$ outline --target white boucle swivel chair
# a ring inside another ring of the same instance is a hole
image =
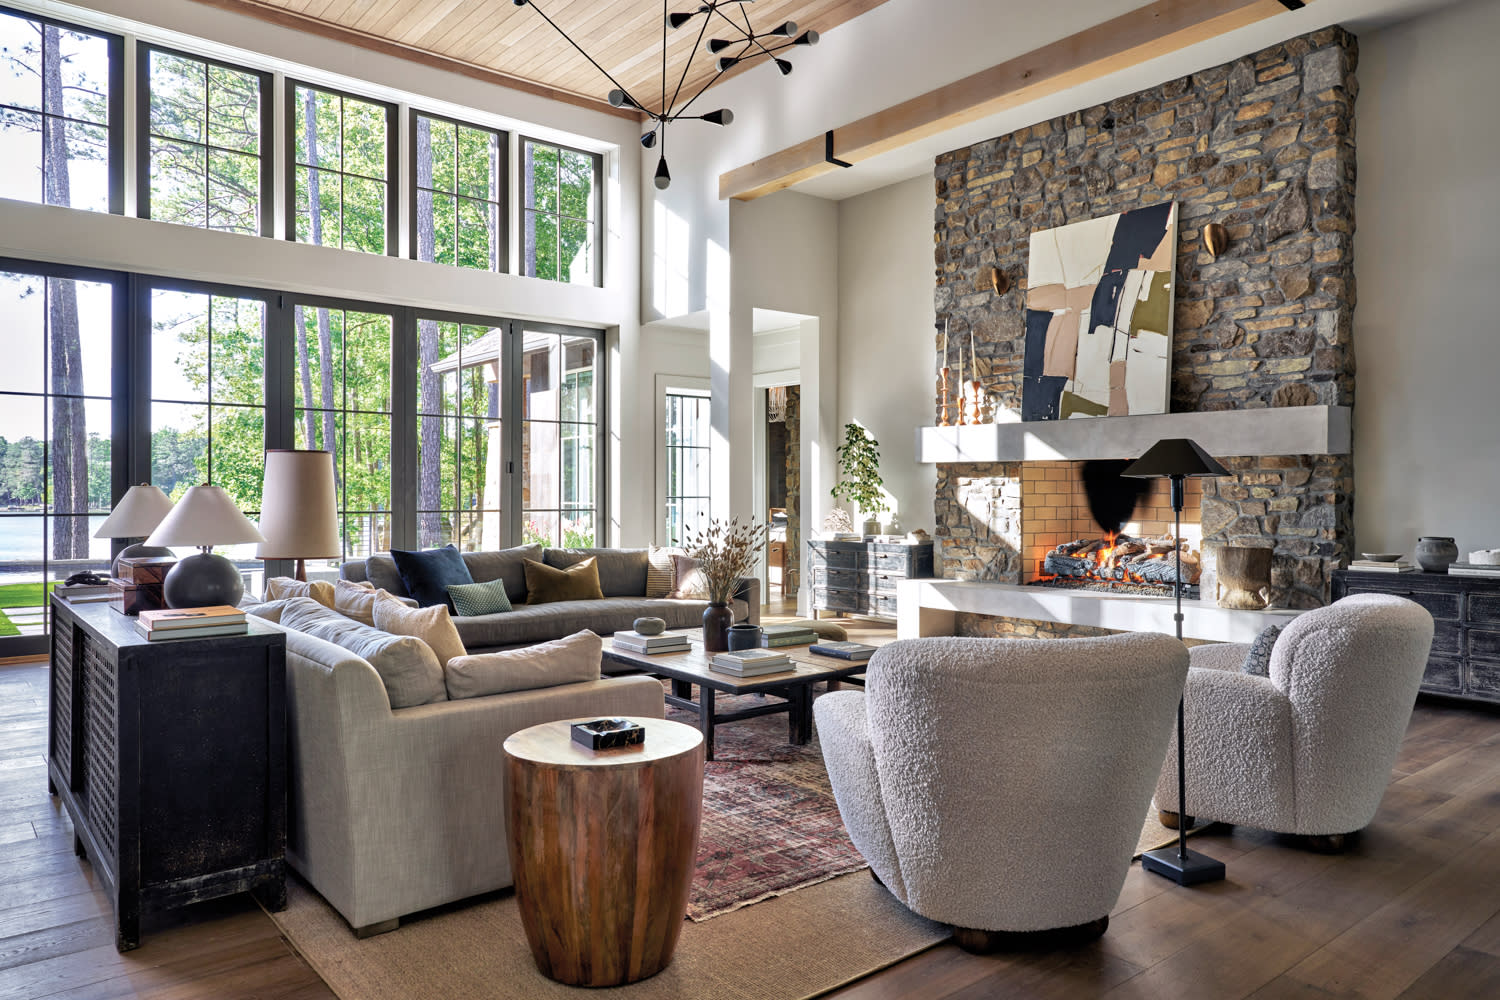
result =
[[[1310,846],[1340,850],[1346,836],[1372,821],[1387,787],[1422,678],[1433,634],[1432,616],[1418,604],[1395,596],[1361,593],[1299,616],[1279,635],[1271,652],[1268,678],[1240,671],[1248,646],[1238,643],[1193,648],[1185,699],[1187,746],[1187,812],[1198,821],[1217,821],[1314,838]],[[1155,801],[1166,824],[1176,826],[1178,809],[1175,731],[1158,783]]]
[[[876,652],[869,662],[866,690],[828,693],[814,702],[816,724],[836,800],[851,838],[883,885],[916,914],[955,926],[955,940],[967,950],[986,951],[1022,943],[1015,935],[1053,931],[1042,939],[1088,939],[1102,933],[1122,886],[1150,803],[1151,789],[1171,735],[1189,656],[1182,643],[1165,635],[1141,633],[1086,639],[1032,640],[933,638],[895,641]]]

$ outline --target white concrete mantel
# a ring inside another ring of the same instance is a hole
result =
[[[898,638],[955,635],[955,614],[962,612],[1009,618],[1092,626],[1121,631],[1153,631],[1174,635],[1174,601],[1169,597],[1151,597],[977,581],[930,579],[901,581],[898,585]],[[1182,605],[1184,638],[1229,642],[1250,642],[1269,624],[1285,624],[1302,612],[1291,610],[1242,611],[1219,608],[1213,601],[1185,600]]]
[[[915,435],[918,463],[963,463],[1136,458],[1163,438],[1191,438],[1215,457],[1309,454],[1347,454],[1351,449],[1351,410],[1347,406],[1307,406],[1021,422],[1012,411],[1001,411],[1012,420],[983,425],[918,427]]]

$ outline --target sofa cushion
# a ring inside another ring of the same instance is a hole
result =
[[[601,600],[605,597],[601,591],[596,562],[591,558],[587,558],[564,569],[559,569],[529,559],[525,564],[528,593],[528,604],[537,605],[562,601]]]
[[[296,597],[310,598],[326,608],[333,608],[335,604],[335,590],[334,585],[325,581],[300,581],[287,577],[273,577],[265,580],[265,601],[270,602]]]
[[[367,625],[374,625],[373,608],[378,598],[386,593],[357,583],[341,579],[334,583],[335,590],[333,609],[341,614]]]
[[[671,558],[674,566],[673,589],[667,596],[672,599],[707,600],[707,582],[696,560],[690,556],[674,554]]]
[[[473,579],[457,548],[451,543],[441,548],[414,551],[392,550],[391,554],[399,571],[406,590],[423,607],[437,605],[449,606],[447,587],[453,584],[473,583]]]
[[[472,651],[545,641],[586,629],[605,635],[631,628],[636,617],[662,617],[670,629],[701,626],[703,612],[707,605],[704,601],[652,600],[637,597],[563,602],[519,606],[509,613],[455,619],[455,624],[466,648]],[[749,612],[746,602],[736,600],[731,604],[737,620],[743,620]]]
[[[445,605],[435,605],[419,608],[408,608],[386,594],[373,603],[373,623],[375,628],[393,635],[412,636],[424,641],[436,656],[439,664],[446,664],[450,659],[466,655],[466,650]]]
[[[490,581],[450,585],[447,591],[456,616],[465,617],[508,612],[513,608],[508,596],[504,579],[495,579]]]
[[[645,594],[647,598],[658,599],[667,597],[673,588],[674,572],[672,557],[675,554],[682,554],[682,549],[657,546],[653,545],[649,549],[647,555],[648,563]]]
[[[523,603],[528,598],[523,564],[527,559],[543,561],[543,550],[540,545],[531,544],[493,551],[464,552],[462,556],[474,582],[503,580],[508,598],[512,605]]]
[[[241,607],[246,613],[273,623],[279,624],[285,607],[293,598],[285,598],[261,603],[242,603]]]
[[[584,548],[580,549],[546,548],[542,561],[554,568],[566,568],[592,557],[595,561],[602,592],[605,597],[640,597],[647,594],[648,549],[642,548]]]
[[[383,681],[392,710],[447,700],[442,669],[432,649],[423,641],[414,637],[393,635],[362,624],[326,608],[307,598],[289,600],[283,610],[280,625],[335,644],[369,662]]]
[[[585,630],[566,637],[519,649],[456,657],[445,666],[445,678],[450,699],[460,699],[598,680],[601,675],[602,640],[592,632]]]
[[[410,597],[393,557],[388,553],[377,553],[364,560],[365,578],[377,588],[402,597]]]

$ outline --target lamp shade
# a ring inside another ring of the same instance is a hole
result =
[[[1178,477],[1189,478],[1227,476],[1231,473],[1191,439],[1163,439],[1154,444],[1147,452],[1123,471],[1120,475],[1133,478],[1155,478]]]
[[[260,559],[292,559],[333,558],[342,554],[338,529],[333,455],[326,451],[300,450],[267,450],[266,456],[260,531],[265,536],[256,553]]]
[[[172,501],[160,488],[153,485],[143,483],[131,487],[96,530],[94,538],[124,538],[149,536],[174,507]]]
[[[147,544],[154,546],[181,546],[208,547],[266,541],[260,531],[236,506],[233,501],[221,487],[203,484],[191,487],[147,539]]]

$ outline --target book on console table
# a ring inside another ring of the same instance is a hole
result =
[[[810,629],[804,626],[790,625],[773,625],[762,626],[761,647],[773,647],[808,644],[817,641],[817,635]]]
[[[242,624],[247,621],[246,614],[242,609],[228,605],[202,607],[148,610],[140,612],[138,619],[138,627],[143,627],[150,631],[164,631],[231,624]]]
[[[782,672],[792,667],[793,663],[787,655],[759,649],[748,649],[739,651],[716,653],[710,662],[710,669],[743,677],[755,676],[761,674]]]
[[[869,659],[877,647],[866,644],[848,641],[831,641],[815,644],[809,647],[809,652],[816,654],[829,656],[852,661],[861,661]]]
[[[185,639],[197,639],[223,636],[248,634],[249,630],[248,622],[166,629],[154,629],[138,619],[134,624],[135,629],[149,641],[155,641]]]
[[[1500,565],[1476,564],[1465,562],[1455,562],[1448,567],[1448,575],[1500,578]]]
[[[614,646],[624,651],[650,655],[685,652],[692,648],[685,636],[640,636],[632,632],[616,632],[611,638]]]
[[[1390,573],[1396,573],[1415,572],[1417,568],[1414,564],[1403,560],[1395,561],[1352,560],[1350,564],[1350,570]]]

